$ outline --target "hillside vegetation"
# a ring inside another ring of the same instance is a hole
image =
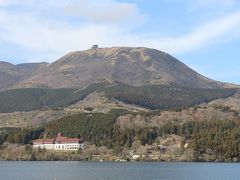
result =
[[[0,131],[0,145],[5,142],[23,144],[28,144],[34,139],[45,136],[54,138],[57,132],[62,132],[65,136],[72,137],[82,137],[88,142],[97,146],[105,146],[112,150],[117,154],[121,153],[126,148],[129,150],[134,149],[133,144],[138,141],[143,145],[156,143],[160,143],[159,139],[164,138],[170,135],[176,135],[182,137],[182,150],[184,151],[183,145],[188,142],[190,149],[194,150],[195,154],[195,161],[203,161],[205,156],[211,157],[210,161],[240,161],[240,157],[239,153],[240,149],[239,145],[240,141],[239,129],[240,130],[239,116],[232,120],[228,119],[225,121],[216,119],[215,121],[210,121],[206,120],[202,121],[189,121],[180,124],[176,122],[169,122],[153,127],[130,127],[123,129],[120,128],[117,123],[117,117],[130,113],[122,110],[116,110],[106,114],[97,113],[91,114],[84,113],[68,116],[52,122],[40,128],[30,129],[8,128],[2,128]]]
[[[116,99],[124,102],[128,104],[132,104],[154,110],[157,109],[179,109],[183,108],[188,107],[202,103],[206,103],[215,99],[223,98],[231,96],[236,93],[236,89],[212,89],[192,88],[188,88],[173,86],[161,86],[157,85],[141,86],[130,86],[122,83],[118,83],[117,85],[106,88],[104,91],[107,97]]]
[[[35,88],[17,89],[0,92],[0,112],[2,113],[20,111],[28,111],[41,109],[46,108],[55,108],[66,107],[71,105],[85,98],[89,94],[95,91],[105,92],[104,93],[106,97],[116,99],[125,103],[139,106],[151,109],[180,109],[191,106],[199,104],[204,102],[208,102],[215,99],[228,97],[233,95],[236,91],[236,89],[207,89],[191,88],[187,88],[172,86],[161,86],[157,85],[141,86],[130,86],[125,84],[119,83],[112,84],[106,83],[99,83],[97,84],[93,84],[82,90],[70,89],[65,88],[63,89],[47,89]]]
[[[66,107],[77,102],[81,100],[96,89],[95,84],[94,84],[82,90],[70,89],[65,88],[61,89],[50,89],[32,88],[16,89],[0,92],[0,113],[12,112],[19,111],[29,111],[41,109],[46,108],[53,108]],[[96,87],[102,87],[100,86],[104,84],[100,84]]]

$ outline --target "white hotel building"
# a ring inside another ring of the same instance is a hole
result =
[[[33,147],[36,148],[44,148],[50,150],[61,150],[68,151],[77,150],[83,148],[84,144],[82,139],[78,138],[68,138],[61,135],[63,134],[59,133],[58,133],[56,137],[57,138],[51,139],[38,139],[33,141]]]

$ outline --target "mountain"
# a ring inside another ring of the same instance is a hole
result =
[[[98,83],[106,80],[110,82],[116,81],[135,86],[148,85],[175,85],[184,87],[199,88],[222,88],[226,86],[226,84],[209,79],[197,73],[178,60],[166,53],[154,49],[144,48],[115,47],[111,48],[101,48],[72,52],[64,56],[58,60],[41,68],[36,70],[32,76],[25,79],[13,87],[33,87],[56,88],[80,88],[85,87],[93,83]]]
[[[58,156],[52,152],[48,152],[36,150],[29,145],[34,139],[43,138],[53,138],[57,132],[61,132],[70,137],[83,137],[86,142],[86,146],[81,153],[76,154],[77,158],[93,160],[95,153],[108,154],[111,160],[118,154],[121,159],[123,152],[129,160],[132,156],[132,150],[142,157],[150,153],[158,156],[159,160],[191,161],[191,157],[195,161],[240,161],[239,146],[240,115],[239,111],[240,103],[240,89],[229,87],[239,87],[234,85],[215,81],[202,76],[178,60],[166,53],[154,49],[144,48],[116,47],[112,48],[99,48],[69,53],[53,63],[25,64],[15,65],[0,61],[0,159],[9,160],[28,160],[24,158],[35,160],[56,160]],[[58,160],[73,160],[73,153],[69,154],[65,153],[67,158]],[[147,161],[157,159],[150,159],[147,155]]]
[[[15,65],[5,62],[0,61],[0,90],[11,88],[16,85],[20,82],[30,77],[35,71],[43,66],[44,66],[45,63],[31,63]]]

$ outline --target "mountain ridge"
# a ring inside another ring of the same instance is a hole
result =
[[[110,82],[118,81],[130,85],[138,86],[147,85],[170,85],[195,88],[230,88],[239,87],[239,86],[212,80],[196,72],[183,63],[167,53],[154,49],[139,47],[134,48],[130,47],[112,47],[108,48],[101,48],[70,52],[51,64],[42,63],[34,69],[34,71],[24,76],[9,85],[0,87],[0,90],[15,88],[35,87],[50,88],[79,88],[81,89],[93,83],[98,83],[106,80]],[[17,66],[26,66],[29,64],[24,64],[22,65],[14,65]],[[0,64],[0,74],[2,69]]]
[[[15,65],[7,62],[0,61],[0,90],[10,89],[23,80],[31,76],[37,69],[42,67],[45,63],[27,63]]]

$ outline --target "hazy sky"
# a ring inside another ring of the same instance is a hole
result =
[[[37,62],[46,61],[51,62],[57,59],[69,51],[82,50],[87,49],[93,44],[98,44],[103,47],[114,46],[143,46],[158,49],[169,53],[197,71],[208,77],[218,80],[236,83],[240,83],[240,0],[45,0],[0,0],[0,60],[10,62],[15,64],[27,62]]]

